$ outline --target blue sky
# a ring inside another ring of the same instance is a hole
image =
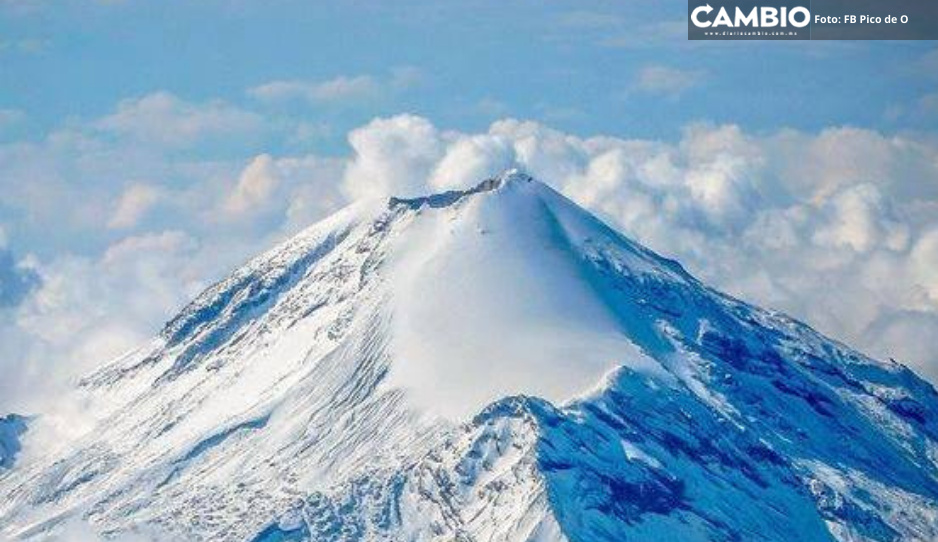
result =
[[[887,130],[927,129],[935,120],[893,112],[935,90],[927,66],[915,63],[934,47],[929,42],[688,43],[683,24],[686,8],[681,2],[624,4],[620,2],[426,2],[419,0],[376,6],[373,2],[223,1],[150,3],[134,0],[98,2],[5,1],[0,24],[3,43],[0,103],[29,114],[29,128],[17,134],[35,136],[71,117],[88,118],[105,114],[118,100],[162,89],[193,101],[217,98],[254,106],[245,90],[275,80],[327,81],[340,76],[387,77],[390,69],[408,67],[419,70],[420,80],[385,97],[279,110],[330,124],[336,135],[315,144],[335,150],[345,130],[375,115],[404,111],[422,114],[452,128],[477,129],[503,114],[541,120],[571,132],[673,138],[689,119],[736,123],[759,131],[784,126],[815,129],[832,124],[848,124]],[[673,79],[673,92],[645,92],[636,83],[643,68],[653,65],[680,71],[687,80]]]
[[[685,2],[527,1],[398,2],[261,0],[144,1],[140,0],[0,0],[0,342],[6,347],[0,368],[13,367],[4,390],[29,388],[99,362],[147,338],[192,295],[248,257],[360,196],[431,191],[463,185],[508,166],[521,165],[634,238],[682,262],[699,277],[736,295],[792,314],[879,357],[894,356],[938,377],[938,356],[922,338],[938,332],[938,42],[687,42]]]

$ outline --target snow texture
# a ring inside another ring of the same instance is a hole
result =
[[[94,406],[99,423],[86,436],[0,472],[0,533],[14,539],[49,540],[77,517],[105,537],[137,532],[156,533],[160,540],[578,542],[615,541],[926,541],[938,539],[938,398],[934,389],[903,366],[871,359],[781,314],[765,311],[711,290],[670,261],[626,239],[546,186],[514,170],[469,190],[350,207],[250,262],[196,298],[152,342],[85,377],[73,394]]]

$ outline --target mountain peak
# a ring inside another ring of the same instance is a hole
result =
[[[411,199],[391,198],[388,208],[350,207],[253,260],[196,298],[155,340],[98,371],[75,392],[102,409],[100,422],[88,436],[18,463],[0,475],[0,536],[46,536],[71,516],[82,515],[107,535],[152,526],[171,540],[486,540],[494,541],[730,540],[881,541],[938,539],[938,393],[909,371],[877,362],[789,318],[748,305],[706,287],[671,262],[623,236],[549,187],[514,169],[467,189]]]
[[[457,202],[470,195],[497,191],[512,186],[535,182],[533,178],[517,168],[510,168],[493,177],[484,180],[470,188],[462,190],[451,190],[430,195],[407,198],[399,197],[389,197],[388,207],[393,208],[399,206],[418,208],[425,205],[431,207],[445,207]]]
[[[477,186],[482,187],[490,186],[489,190],[499,189],[514,184],[522,184],[534,181],[533,177],[524,172],[519,168],[509,168],[492,178],[484,181]]]

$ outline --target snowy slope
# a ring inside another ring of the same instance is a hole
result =
[[[165,540],[423,540],[506,541],[689,540],[938,540],[938,397],[932,387],[898,364],[871,360],[791,319],[750,306],[709,289],[679,267],[618,234],[544,185],[515,171],[466,191],[352,206],[254,260],[199,296],[149,344],[87,376],[75,393],[91,400],[100,422],[88,435],[0,475],[0,531],[11,537],[43,539],[77,516],[103,534],[139,531]]]

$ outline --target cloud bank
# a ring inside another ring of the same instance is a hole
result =
[[[443,132],[421,117],[401,116],[376,120],[351,134],[353,151],[344,182],[351,194],[406,194],[460,187],[517,163],[640,242],[678,260],[706,282],[755,303],[782,310],[879,357],[892,357],[912,365],[934,380],[938,377],[938,353],[927,347],[929,334],[938,330],[938,144],[930,138],[912,135],[890,135],[844,126],[812,133],[784,130],[768,134],[750,134],[735,125],[689,125],[676,142],[573,136],[537,123],[514,120],[497,121],[483,134]]]
[[[207,138],[251,132],[260,118],[222,102],[190,103],[175,97],[160,95],[121,104],[112,114],[54,132],[43,141],[0,144],[0,209],[17,209],[6,218],[8,231],[37,232],[52,217],[92,240],[82,248],[37,256],[0,247],[0,342],[3,346],[0,410],[35,411],[45,391],[143,341],[197,291],[251,255],[357,198],[420,194],[468,186],[509,166],[521,166],[641,243],[678,260],[701,279],[745,300],[784,311],[875,356],[897,358],[938,382],[938,354],[928,340],[938,329],[938,141],[922,134],[890,134],[850,127],[835,127],[811,133],[791,130],[755,134],[734,125],[690,124],[675,141],[576,136],[536,122],[504,119],[475,134],[443,129],[424,117],[405,115],[374,119],[348,133],[349,152],[335,156],[224,153],[195,160],[185,152]],[[158,127],[178,126],[185,137],[173,140]],[[114,138],[115,130],[133,141]]]

